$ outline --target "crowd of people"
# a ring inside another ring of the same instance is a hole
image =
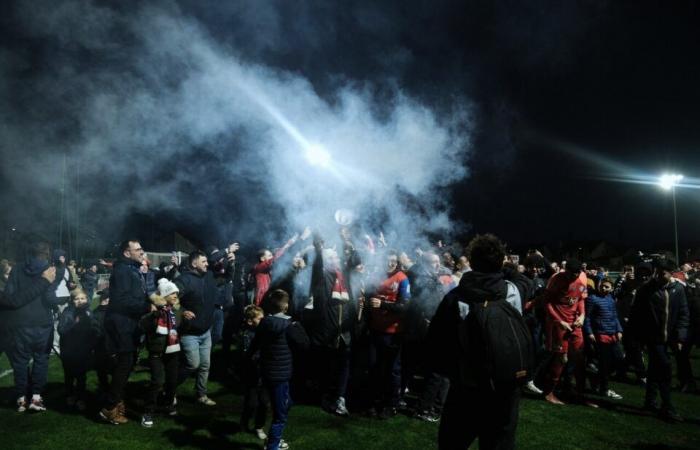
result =
[[[63,366],[67,407],[88,413],[86,374],[97,371],[100,417],[111,424],[125,424],[137,412],[142,426],[152,428],[157,414],[176,416],[178,387],[192,376],[197,404],[204,408],[217,405],[207,392],[213,349],[218,345],[228,370],[245,388],[240,426],[264,440],[266,449],[289,448],[282,437],[293,397],[343,417],[358,413],[386,420],[402,411],[421,421],[440,422],[438,441],[441,449],[465,448],[478,437],[482,448],[514,448],[520,398],[524,392],[556,405],[579,403],[595,408],[623,397],[610,388],[610,379],[638,383],[646,388],[644,408],[669,421],[683,421],[672,404],[672,355],[675,359],[681,391],[696,391],[690,360],[691,348],[700,342],[700,263],[677,264],[667,259],[641,260],[612,280],[605,269],[572,260],[550,263],[540,252],[532,250],[519,261],[507,255],[503,243],[493,235],[477,235],[466,247],[438,245],[423,249],[401,249],[401,243],[388,244],[382,234],[376,240],[343,227],[331,243],[307,228],[276,249],[262,249],[246,264],[237,243],[190,252],[188,258],[150,267],[139,239],[125,239],[114,262],[101,261],[79,270],[61,249],[51,252],[48,243],[31,243],[24,264],[0,263],[0,350],[6,353],[14,373],[16,411],[45,411],[42,394],[47,382],[50,353],[59,354]],[[140,352],[145,354],[151,382],[138,412],[124,394]],[[96,293],[98,266],[110,272],[109,287]]]

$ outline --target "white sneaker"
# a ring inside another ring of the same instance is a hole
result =
[[[619,400],[623,399],[623,397],[612,390],[607,390],[606,394],[605,396],[614,400]]]
[[[525,389],[529,392],[534,394],[539,395],[543,394],[543,391],[538,388],[535,384],[534,381],[530,380],[525,386]]]
[[[215,402],[208,397],[209,396],[204,395],[204,396],[198,398],[197,401],[197,402],[206,406],[215,406],[216,404],[216,402]]]
[[[16,404],[17,402],[17,412],[25,412],[27,409],[27,405],[28,407],[26,400],[24,396],[23,396],[19,398],[18,398]]]
[[[29,405],[28,409],[31,411],[41,412],[46,411],[46,408],[43,403],[43,399],[40,397],[36,399],[32,398],[31,402]]]
[[[256,436],[260,439],[263,440],[267,439],[267,435],[262,428],[258,428],[260,429],[256,429],[255,432]]]
[[[333,409],[334,414],[341,416],[348,416],[349,414],[345,404],[345,400],[343,397],[339,397],[336,402],[334,406],[334,411]]]

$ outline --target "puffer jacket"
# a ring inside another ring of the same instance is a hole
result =
[[[612,335],[623,332],[617,313],[616,303],[614,298],[609,294],[603,297],[598,295],[591,295],[586,299],[585,304],[586,314],[585,312],[584,330],[587,335],[594,334]]]
[[[273,384],[287,382],[291,379],[293,368],[293,356],[292,349],[304,349],[308,347],[309,340],[303,327],[297,322],[292,322],[289,316],[281,313],[273,315],[268,315],[261,321],[256,330],[255,336],[248,352],[251,356],[260,350],[260,364],[262,377],[265,382]]]

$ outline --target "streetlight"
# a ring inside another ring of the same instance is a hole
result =
[[[675,246],[676,264],[680,265],[679,254],[677,219],[677,213],[675,191],[676,186],[681,182],[684,177],[680,174],[665,174],[660,177],[658,183],[661,188],[668,191],[669,189],[672,193],[674,224],[674,232]]]

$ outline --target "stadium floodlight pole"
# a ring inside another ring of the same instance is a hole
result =
[[[677,215],[676,197],[675,192],[676,187],[684,177],[680,174],[665,174],[660,177],[658,183],[661,188],[665,190],[671,190],[672,194],[674,224],[674,232],[675,250],[676,262],[680,267],[678,238]]]

